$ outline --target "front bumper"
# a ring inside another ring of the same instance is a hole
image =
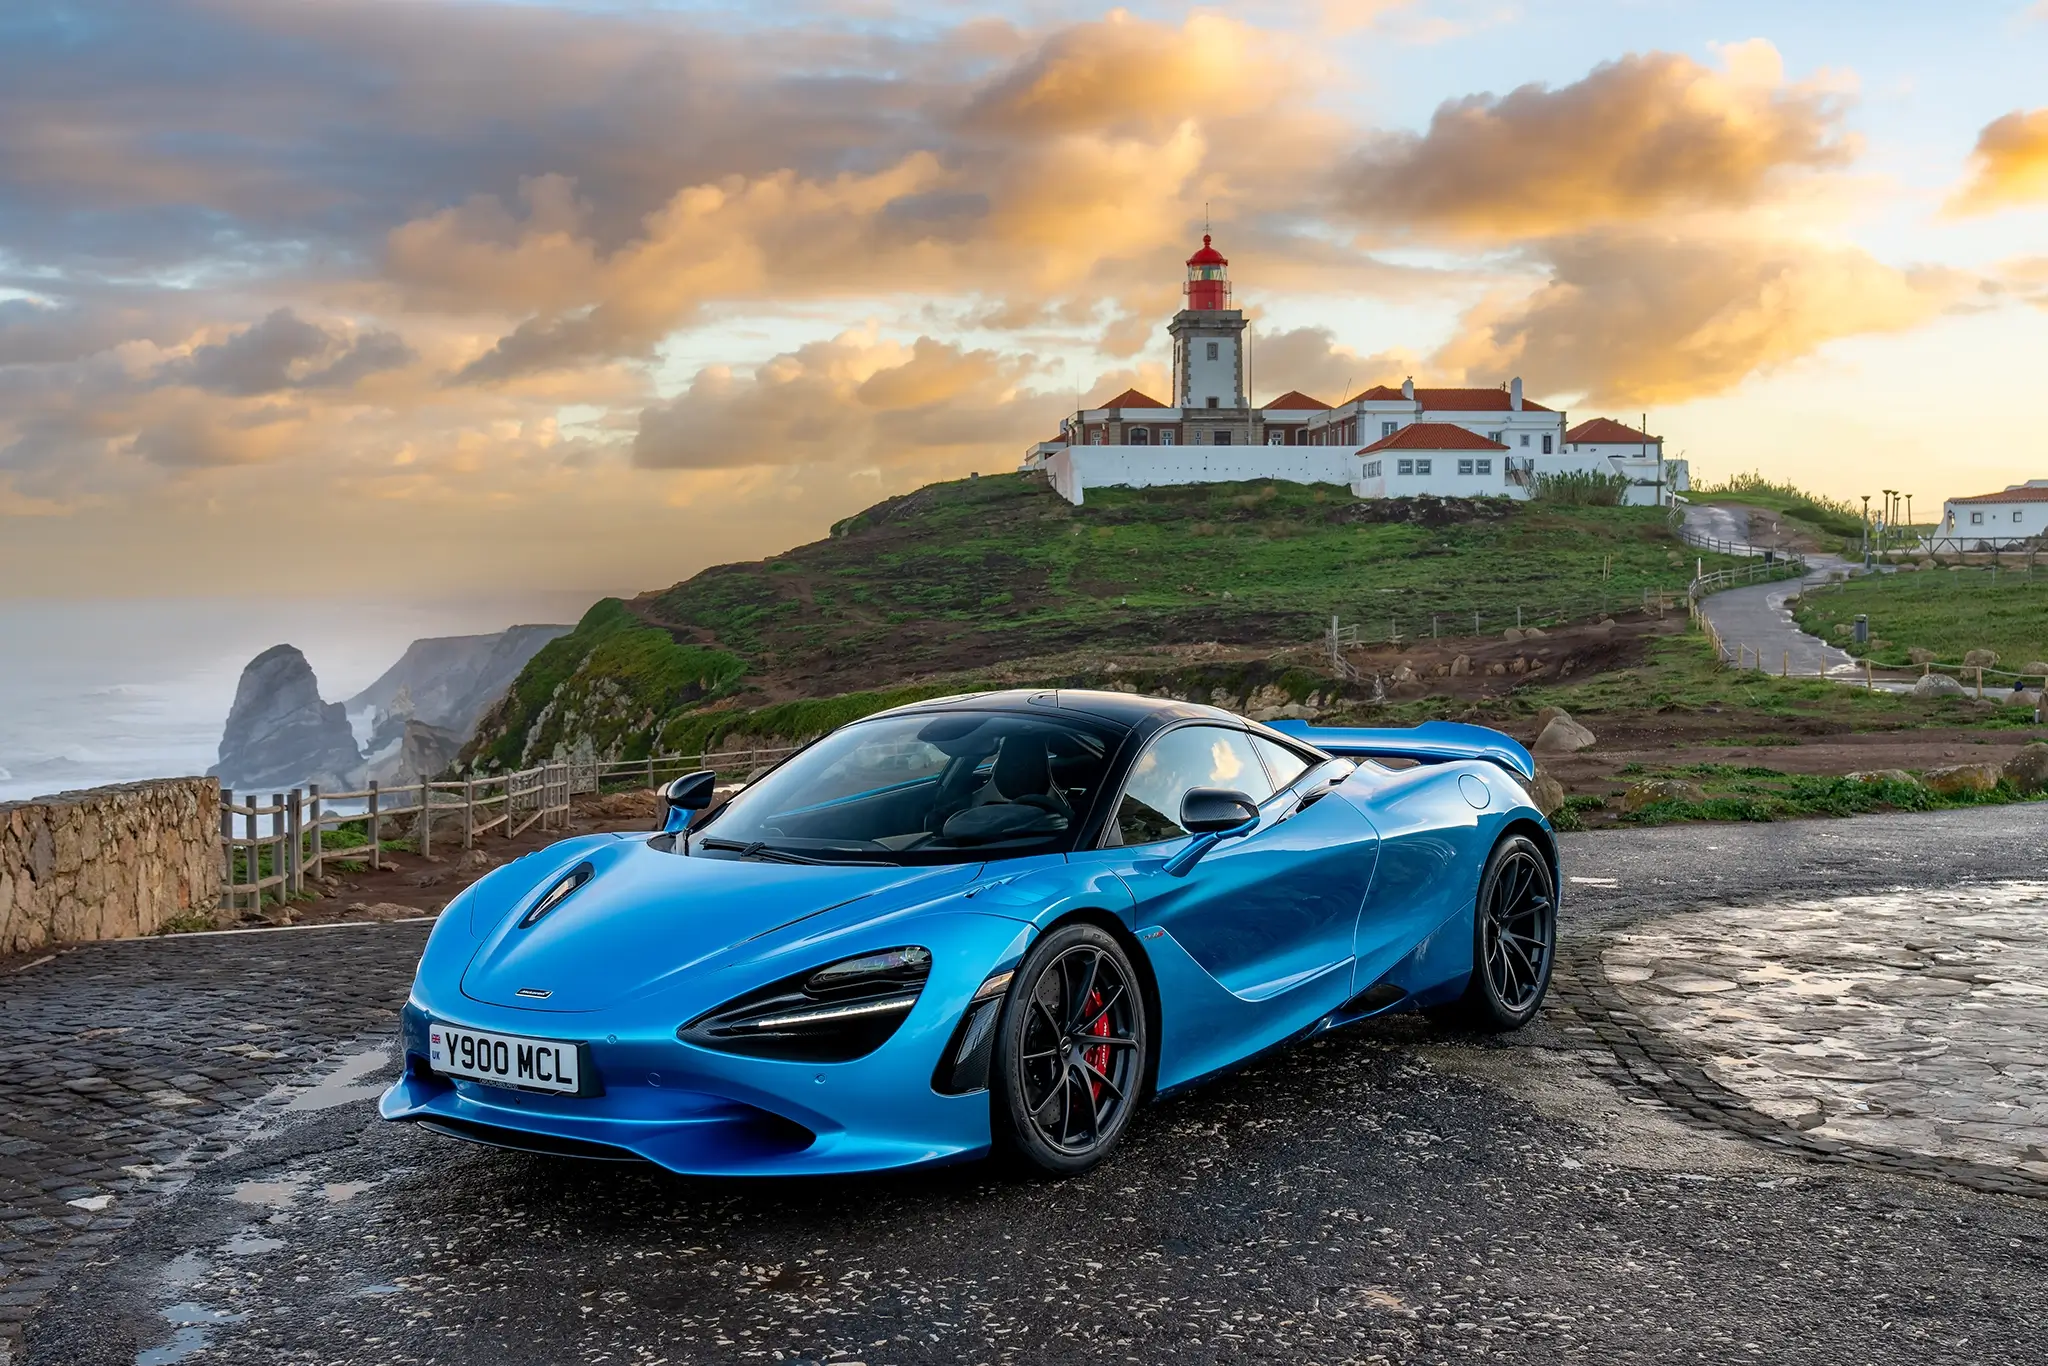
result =
[[[914,1009],[887,1043],[861,1059],[843,1063],[798,1063],[725,1054],[680,1042],[674,1029],[696,1011],[668,1001],[597,1012],[550,1012],[481,1004],[424,970],[401,1017],[406,1070],[379,1101],[385,1120],[418,1122],[441,1132],[499,1146],[585,1157],[641,1158],[682,1174],[740,1176],[818,1174],[897,1168],[972,1158],[986,1152],[991,1142],[988,1094],[943,1095],[932,1088],[934,1070],[975,989],[993,968],[1022,956],[1030,927],[998,916],[962,915],[931,922],[922,940],[934,954],[934,971]],[[429,1066],[428,1030],[435,1020],[478,1030],[587,1044],[598,1093],[575,1097],[512,1089],[438,1075]]]

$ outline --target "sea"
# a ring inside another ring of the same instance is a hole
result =
[[[141,779],[200,774],[216,762],[224,725],[242,668],[258,653],[281,642],[295,645],[308,657],[325,701],[345,701],[390,667],[416,638],[493,632],[518,623],[574,623],[603,592],[591,589],[364,605],[356,599],[154,599],[73,601],[0,599],[0,802]]]

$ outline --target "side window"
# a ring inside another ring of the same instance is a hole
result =
[[[1260,736],[1254,735],[1251,742],[1264,763],[1275,790],[1287,787],[1310,767],[1307,761],[1290,749]]]
[[[1107,840],[1111,843],[1137,845],[1177,838],[1187,833],[1177,822],[1183,798],[1190,788],[1206,786],[1235,789],[1262,803],[1274,790],[1247,734],[1218,727],[1194,726],[1172,730],[1154,740],[1133,766]]]

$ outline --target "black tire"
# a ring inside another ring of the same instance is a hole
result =
[[[1071,922],[1042,937],[1026,955],[1011,982],[998,1028],[990,1090],[995,1143],[1029,1172],[1065,1177],[1089,1170],[1115,1149],[1143,1095],[1151,1044],[1142,989],[1128,954],[1114,936],[1092,924]]]
[[[1550,982],[1557,944],[1557,900],[1554,873],[1542,849],[1526,835],[1509,835],[1491,853],[1482,876],[1475,905],[1473,970],[1464,995],[1430,1014],[1448,1025],[1487,1033],[1511,1031],[1528,1023],[1540,1010]]]

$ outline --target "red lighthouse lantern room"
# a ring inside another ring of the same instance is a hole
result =
[[[1210,245],[1211,235],[1204,233],[1202,247],[1186,260],[1188,271],[1185,292],[1187,308],[1195,310],[1224,310],[1230,308],[1230,286],[1227,273],[1227,259]]]

